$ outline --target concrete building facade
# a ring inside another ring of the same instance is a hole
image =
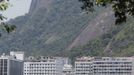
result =
[[[134,75],[134,58],[132,57],[83,57],[81,58],[77,58],[76,62],[75,63],[75,74],[78,75]]]
[[[48,58],[50,57],[46,58],[42,58],[38,60],[36,60],[28,61],[24,62],[24,75],[62,75],[63,68],[64,62],[63,58],[62,57]]]
[[[62,71],[63,74],[61,75],[75,75],[74,68],[73,69],[72,65],[68,64],[65,64],[63,68],[63,73]]]
[[[0,75],[23,75],[23,61],[15,59],[14,57],[10,56],[2,55],[0,58]]]
[[[25,52],[19,51],[11,51],[10,54],[10,56],[15,56],[16,59],[24,61],[24,56],[25,58],[24,53]]]
[[[90,57],[83,57],[81,58],[77,58],[75,62],[75,75],[93,75],[93,62],[92,62],[94,58]]]

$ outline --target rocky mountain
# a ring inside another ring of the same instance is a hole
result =
[[[26,52],[26,54],[35,55],[57,55],[68,56],[93,55],[95,56],[100,55],[118,55],[119,51],[123,53],[122,56],[125,55],[132,55],[134,49],[133,46],[134,41],[133,37],[133,19],[129,20],[129,22],[125,23],[121,26],[115,26],[114,23],[114,17],[111,8],[99,8],[99,10],[96,6],[96,11],[93,13],[86,14],[81,9],[81,3],[76,0],[32,0],[31,7],[29,13],[24,16],[17,17],[17,18],[10,21],[9,23],[16,25],[17,27],[16,31],[14,33],[8,34],[3,35],[0,40],[0,53],[2,52],[6,52],[12,50],[22,50]],[[126,50],[129,50],[129,52],[125,53]],[[127,47],[130,46],[132,47]]]
[[[11,24],[15,24],[17,27],[16,32],[13,33],[8,35],[3,36],[0,42],[1,49],[0,50],[1,52],[5,52],[11,50],[23,50],[30,54],[36,55],[40,54],[47,55],[54,54],[58,54],[62,51],[66,49],[70,44],[82,30],[84,28],[88,25],[89,21],[93,16],[89,17],[88,15],[84,14],[80,7],[81,5],[81,3],[76,0],[37,0],[33,0],[31,6],[29,13],[24,16],[17,17],[16,19],[10,21]]]

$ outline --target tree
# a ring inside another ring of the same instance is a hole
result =
[[[94,6],[98,6],[109,7],[111,6],[114,12],[115,18],[116,19],[115,24],[119,24],[127,21],[125,20],[127,19],[129,15],[133,17],[134,17],[134,0],[78,0],[80,1],[84,4],[83,5],[81,8],[86,11],[91,12],[95,11],[94,10]]]
[[[3,23],[4,19],[6,19],[6,17],[4,17],[1,13],[0,15],[0,27],[1,29],[7,31],[5,32],[9,33],[15,30],[16,26],[15,25],[11,25],[7,24],[4,22]],[[9,6],[8,0],[0,0],[0,11],[5,11]],[[0,34],[1,36],[1,32]]]

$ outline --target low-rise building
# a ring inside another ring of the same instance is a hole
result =
[[[77,58],[75,62],[75,75],[93,75],[93,62],[94,58],[90,57],[84,57],[80,58]]]
[[[81,58],[77,58],[76,62],[75,63],[75,74],[78,75],[134,75],[134,58],[132,57],[83,57]]]
[[[63,74],[61,75],[75,75],[74,68],[73,69],[72,65],[68,64],[65,64],[63,68]]]
[[[39,59],[30,59],[28,62],[28,60],[24,62],[24,75],[62,75],[63,68],[64,62],[63,58],[64,59],[65,58],[59,57],[51,57],[53,58],[49,57],[42,57]]]
[[[25,52],[19,51],[11,51],[10,54],[11,56],[15,56],[16,59],[24,61],[24,56],[25,58],[24,53]]]

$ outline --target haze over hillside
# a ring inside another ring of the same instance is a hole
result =
[[[15,19],[10,21],[11,24],[15,24],[17,27],[17,29],[14,33],[2,36],[0,40],[0,52],[6,52],[10,50],[22,50],[32,55],[59,55],[66,56],[64,55],[71,56],[75,56],[88,55],[95,56],[100,55],[100,56],[104,55],[108,55],[108,54],[120,56],[118,53],[123,52],[122,56],[131,56],[134,51],[133,45],[134,43],[133,28],[132,30],[133,19],[130,19],[128,23],[123,24],[120,28],[120,26],[115,26],[114,23],[114,17],[112,12],[110,8],[103,8],[97,9],[94,13],[86,14],[81,10],[81,3],[76,0],[32,0],[32,2],[29,13],[24,16],[18,17]],[[130,50],[126,53],[124,52],[128,50]]]

